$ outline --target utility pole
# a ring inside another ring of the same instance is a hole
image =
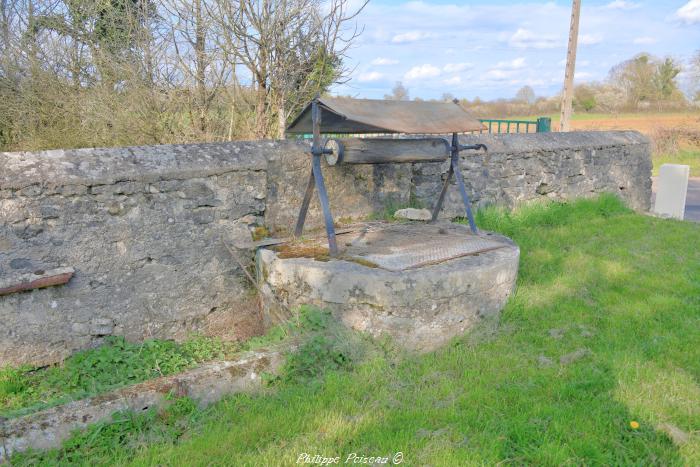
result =
[[[573,0],[571,21],[568,45],[564,86],[561,105],[560,131],[564,132],[570,130],[570,122],[572,111],[572,105],[574,89],[574,78],[579,26],[580,10],[580,0]]]

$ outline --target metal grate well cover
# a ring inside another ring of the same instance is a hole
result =
[[[484,234],[474,235],[463,226],[451,224],[436,225],[426,224],[376,224],[367,226],[360,231],[341,237],[345,244],[344,255],[372,262],[381,268],[393,271],[399,271],[442,262],[460,257],[488,251],[506,246],[503,242]]]

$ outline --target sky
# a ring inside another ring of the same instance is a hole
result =
[[[389,0],[371,0],[357,18],[358,27],[365,29],[347,53],[346,65],[352,70],[349,82],[334,86],[331,93],[362,98],[383,98],[399,80],[409,89],[410,97],[439,98],[446,92],[461,98],[510,98],[524,85],[531,85],[538,96],[552,96],[562,88],[571,12],[571,1],[528,2],[495,0],[461,1],[429,0],[411,1]],[[604,80],[613,65],[645,51],[659,57],[669,56],[685,65],[695,51],[700,49],[700,0],[661,1],[609,0],[582,0],[580,28],[575,80],[579,83]]]

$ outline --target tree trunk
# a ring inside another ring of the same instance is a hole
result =
[[[284,97],[280,97],[278,101],[277,111],[278,115],[278,135],[277,135],[279,139],[285,139],[286,121],[286,116],[285,101]]]
[[[255,133],[257,138],[266,138],[268,129],[267,118],[267,85],[264,79],[259,76],[256,96],[256,124]]]

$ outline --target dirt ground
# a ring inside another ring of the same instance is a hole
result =
[[[618,116],[612,115],[584,115],[574,119],[572,122],[572,127],[577,130],[637,130],[644,134],[652,136],[657,131],[662,129],[681,128],[700,131],[700,111],[699,113],[669,114],[622,114]],[[558,118],[557,121],[552,120],[552,128],[555,129],[559,126]]]

